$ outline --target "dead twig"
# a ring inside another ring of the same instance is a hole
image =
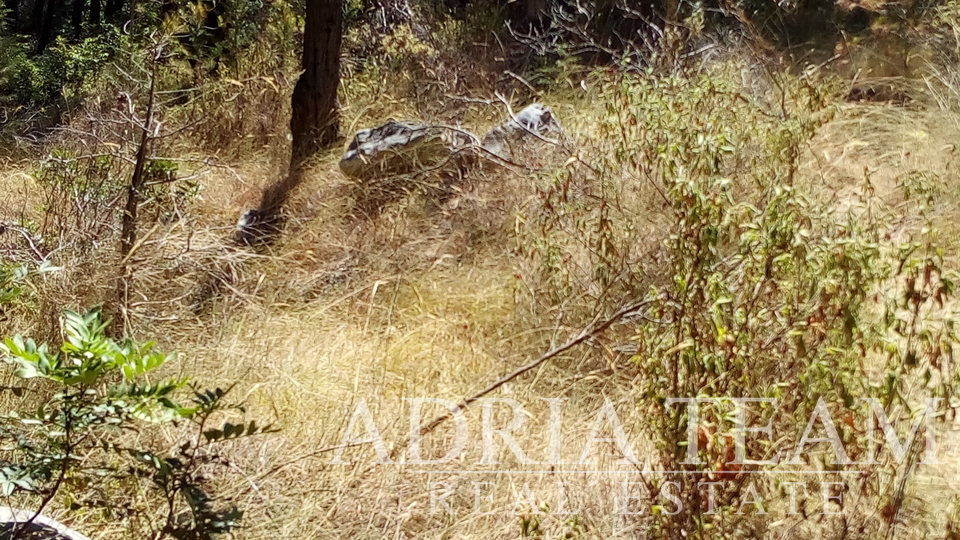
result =
[[[585,342],[606,330],[617,322],[654,302],[656,298],[648,298],[630,303],[605,319],[600,319],[600,314],[575,337],[558,347],[552,349],[538,358],[516,369],[474,394],[465,398],[458,403],[454,410],[460,410],[464,409],[481,398],[524,374],[538,367],[553,358]],[[449,411],[438,416],[420,430],[419,434],[413,434],[405,441],[393,448],[389,456],[390,460],[395,460],[399,453],[406,449],[414,438],[430,432],[452,417],[454,411]],[[356,487],[370,471],[374,470],[377,465],[372,465],[359,474],[350,487]],[[325,448],[298,459],[303,459],[338,447]]]
[[[27,243],[31,251],[38,259],[38,261],[43,261],[47,259],[36,246],[30,233],[24,228],[12,223],[6,222],[0,222],[0,233],[5,229],[17,232],[22,236]]]
[[[551,350],[535,360],[516,369],[488,386],[482,390],[462,400],[458,405],[458,409],[464,409],[481,398],[520,376],[536,368],[545,362],[577,346],[604,331],[623,318],[639,310],[653,302],[653,299],[647,299],[632,303],[621,309],[608,318],[601,321],[595,321],[582,330],[579,335],[562,345]],[[430,432],[450,417],[452,413],[448,412],[437,417],[421,430],[421,434]],[[395,448],[394,453],[407,446],[406,444]]]

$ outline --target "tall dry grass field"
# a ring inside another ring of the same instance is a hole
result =
[[[338,172],[339,147],[317,158],[288,209],[289,219],[280,242],[259,250],[238,247],[230,240],[236,218],[258,201],[261,190],[282,175],[288,149],[283,123],[290,86],[280,86],[268,104],[264,88],[251,83],[245,107],[266,109],[265,118],[240,118],[231,102],[217,104],[218,123],[192,145],[190,131],[162,149],[184,159],[180,170],[196,175],[201,189],[177,219],[141,225],[142,241],[133,257],[134,278],[126,331],[180,355],[168,369],[209,386],[231,387],[250,415],[281,430],[228,447],[226,472],[214,479],[223,496],[247,512],[236,538],[464,539],[563,538],[646,538],[660,508],[645,507],[640,515],[621,515],[623,482],[639,482],[636,467],[623,465],[616,444],[597,444],[590,454],[598,474],[518,463],[503,443],[497,446],[498,467],[480,464],[482,408],[466,409],[470,445],[460,457],[441,468],[404,464],[409,432],[408,397],[435,397],[457,402],[575,337],[624,290],[668,285],[662,253],[671,232],[671,210],[650,182],[612,167],[593,177],[582,164],[598,163],[618,103],[610,99],[621,80],[598,70],[538,97],[556,112],[572,144],[536,149],[520,167],[491,167],[468,177],[451,197],[435,201],[416,191],[399,196],[373,217],[359,210],[357,187]],[[908,211],[897,181],[915,170],[928,174],[939,191],[932,213],[949,263],[957,263],[958,227],[956,142],[960,133],[960,112],[943,97],[960,91],[951,77],[918,87],[916,99],[906,106],[884,102],[845,102],[832,94],[829,109],[834,118],[820,127],[798,157],[797,183],[823,207],[842,213],[857,202],[866,180],[883,203]],[[89,208],[50,209],[36,159],[4,162],[0,168],[0,219],[13,224],[0,237],[0,252],[6,260],[50,259],[58,269],[33,278],[21,301],[3,309],[0,331],[57,339],[59,312],[106,302],[115,289],[116,237],[112,229],[81,244],[69,222],[42,238],[34,234],[55,209],[68,218]],[[489,396],[523,402],[527,421],[513,436],[533,460],[545,460],[549,449],[549,398],[564,398],[564,461],[575,462],[606,399],[613,402],[625,432],[642,435],[652,420],[642,400],[643,376],[631,354],[631,338],[642,321],[628,318],[500,387]],[[556,302],[534,243],[543,239],[536,218],[569,169],[569,206],[609,196],[625,226],[610,225],[612,239],[626,255],[605,259],[617,278],[603,282],[593,271],[599,254],[590,241],[557,244],[571,295]],[[359,75],[344,81],[344,126],[349,132],[387,120],[435,114],[432,119],[481,131],[505,116],[500,103],[448,100],[439,112],[408,95],[385,93],[383,83]],[[874,494],[849,493],[848,507],[861,521],[789,516],[783,499],[768,501],[767,515],[748,512],[738,525],[738,537],[791,538],[802,534],[865,538],[877,533],[882,506]],[[941,538],[957,495],[958,438],[949,430],[940,442],[943,465],[917,474],[910,483],[899,538]],[[376,452],[368,443],[341,449],[345,464],[331,464],[346,433],[347,423],[363,399],[395,464],[375,467]],[[106,522],[96,510],[72,512],[51,507],[51,515],[96,538],[123,538],[126,524]],[[743,75],[738,92],[762,104],[774,99],[766,82],[753,80],[747,58],[732,59]],[[440,456],[455,443],[454,423],[447,421],[422,437],[424,454]],[[66,130],[35,149],[38,159],[50,159],[60,147],[82,154],[81,137]],[[639,460],[655,464],[659,450],[653,439],[639,436],[631,441]],[[452,513],[434,508],[436,490],[450,488]],[[923,221],[907,213],[893,233],[906,236]],[[158,445],[175,449],[184,435],[172,429],[159,435]],[[705,58],[698,70],[728,69],[731,58]],[[557,482],[565,484],[565,508],[580,513],[557,515]],[[500,427],[512,421],[508,409],[498,408],[493,418]],[[760,480],[770,490],[790,476],[785,473]],[[19,399],[3,393],[2,410],[21,406]],[[476,512],[478,488],[482,490],[485,514]],[[426,407],[425,421],[444,411]],[[246,140],[250,122],[263,124]],[[676,530],[655,533],[678,539]]]

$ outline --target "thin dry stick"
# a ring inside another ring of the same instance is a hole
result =
[[[318,456],[341,449],[346,449],[367,444],[365,441],[357,442],[326,447],[282,463],[274,467],[268,471],[261,474],[250,482],[260,482],[266,478],[290,466],[310,458]],[[254,489],[252,487],[245,489],[242,493],[244,495]]]
[[[562,345],[551,350],[535,360],[518,368],[480,391],[462,400],[458,405],[458,409],[464,409],[484,396],[522,375],[536,368],[545,362],[571,349],[604,331],[617,322],[627,316],[652,303],[655,299],[646,299],[641,301],[631,303],[619,310],[608,318],[601,321],[595,320],[580,332],[576,337]],[[328,447],[304,455],[284,463],[259,476],[256,480],[261,480],[289,466],[309,458],[342,448],[349,448],[369,443],[366,441],[360,441],[347,444]],[[452,413],[448,412],[438,416],[423,428],[420,433],[429,433],[451,417]],[[390,457],[391,461],[411,443],[412,437],[391,450]],[[370,466],[359,475],[350,487],[355,487],[376,466]]]
[[[37,257],[39,261],[45,261],[46,257],[40,251],[36,246],[29,232],[24,228],[9,222],[0,222],[0,235],[6,230],[17,232],[24,238],[33,254]]]
[[[519,75],[511,71],[507,70],[508,71],[503,72],[509,76],[510,76],[518,81],[524,85],[536,95],[539,96],[543,94],[537,90],[525,79]]]
[[[464,409],[484,396],[522,375],[536,368],[545,362],[584,342],[607,329],[618,321],[651,303],[654,299],[646,299],[641,301],[629,304],[608,318],[602,321],[595,321],[589,325],[576,337],[562,345],[551,350],[535,360],[518,368],[475,394],[463,399],[457,406],[458,409]],[[421,430],[421,434],[429,433],[453,415],[450,411],[438,416]],[[410,444],[410,438],[405,443],[396,447],[391,453],[391,459]]]

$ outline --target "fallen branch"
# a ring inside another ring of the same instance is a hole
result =
[[[553,349],[536,359],[518,368],[494,382],[478,392],[464,399],[458,403],[457,408],[461,410],[509,382],[538,367],[547,361],[579,345],[604,331],[617,322],[650,304],[655,300],[650,298],[631,303],[619,310],[608,318],[601,320],[596,319],[575,337],[562,345]],[[320,455],[337,449],[354,447],[369,443],[369,441],[358,441],[349,444],[327,447],[292,460],[274,468],[258,478],[261,479],[299,461]],[[420,435],[431,432],[452,416],[451,411],[438,416],[420,430]],[[390,453],[390,459],[393,460],[404,450],[408,447],[413,437],[394,447]],[[356,487],[370,471],[377,466],[373,465],[364,470],[351,484],[350,488]]]
[[[562,345],[551,350],[535,360],[518,368],[476,393],[463,399],[456,407],[461,410],[509,382],[541,365],[545,362],[571,349],[604,331],[618,321],[653,302],[652,298],[629,304],[608,318],[601,321],[596,320],[582,330],[579,335]],[[421,430],[421,435],[430,432],[452,416],[452,413],[448,411],[435,418]],[[410,444],[410,438],[405,443],[394,448],[391,454],[391,460]]]
[[[30,233],[24,228],[9,222],[0,222],[0,235],[7,230],[10,230],[19,233],[27,243],[31,251],[37,258],[39,262],[45,261],[46,258],[37,247]]]

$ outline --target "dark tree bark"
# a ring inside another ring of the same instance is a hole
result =
[[[613,19],[617,8],[615,0],[597,0],[594,4],[594,20],[591,21],[593,34],[599,43],[605,47],[609,47],[614,25]],[[607,61],[605,53],[602,60],[599,52],[597,57],[594,61]]]
[[[19,0],[5,0],[4,4],[7,11],[7,28],[11,33],[15,33],[18,31],[19,13]]]
[[[227,38],[227,29],[221,22],[221,17],[225,14],[226,4],[222,1],[203,0],[203,6],[206,11],[203,22],[203,31],[195,46],[194,55],[204,64],[206,60],[213,59],[213,65],[208,72],[212,75],[218,75],[221,61],[221,55],[216,53],[217,47]]]
[[[46,4],[46,0],[35,0],[32,11],[29,25],[30,31],[38,35],[43,24],[43,19],[44,9]]]
[[[508,17],[513,28],[523,33],[538,27],[543,20],[549,7],[547,0],[520,0],[507,2],[508,12]]]
[[[291,127],[293,141],[290,165],[288,175],[265,189],[259,208],[249,216],[249,221],[237,238],[243,243],[267,243],[273,240],[280,231],[282,210],[291,193],[302,183],[304,162],[321,150],[340,140],[338,90],[340,78],[340,56],[342,40],[343,12],[342,0],[307,0],[302,63],[303,73],[298,80],[293,93]]]
[[[119,252],[120,258],[119,279],[117,285],[117,304],[113,311],[120,316],[125,331],[128,326],[128,306],[134,274],[134,267],[131,263],[130,259],[137,245],[138,235],[137,231],[139,207],[143,201],[146,178],[144,173],[148,158],[149,147],[154,139],[152,134],[154,124],[157,70],[155,65],[151,74],[147,108],[141,125],[140,140],[138,147],[134,169],[127,189],[124,211],[122,217]]]
[[[90,0],[90,20],[91,26],[95,32],[99,30],[101,23],[101,15],[102,11],[101,0]]]
[[[56,37],[54,33],[58,25],[59,3],[55,0],[49,2],[44,14],[38,37],[36,54],[42,54],[52,40]]]
[[[112,19],[122,10],[123,6],[123,0],[106,0],[106,15],[108,19]]]
[[[180,7],[178,0],[162,0],[160,8],[160,15],[161,21],[166,21],[171,18],[175,16]]]
[[[303,72],[293,91],[291,129],[293,143],[291,169],[297,169],[302,162],[339,139],[339,103],[337,97],[340,78],[340,57],[342,38],[343,14],[341,0],[308,0],[306,4],[306,16],[302,63]]]
[[[676,24],[680,19],[680,11],[681,7],[680,0],[664,0],[664,19],[667,24]]]
[[[86,8],[86,0],[74,0],[72,18],[73,39],[79,42],[82,38],[83,28],[82,28],[84,12]]]

